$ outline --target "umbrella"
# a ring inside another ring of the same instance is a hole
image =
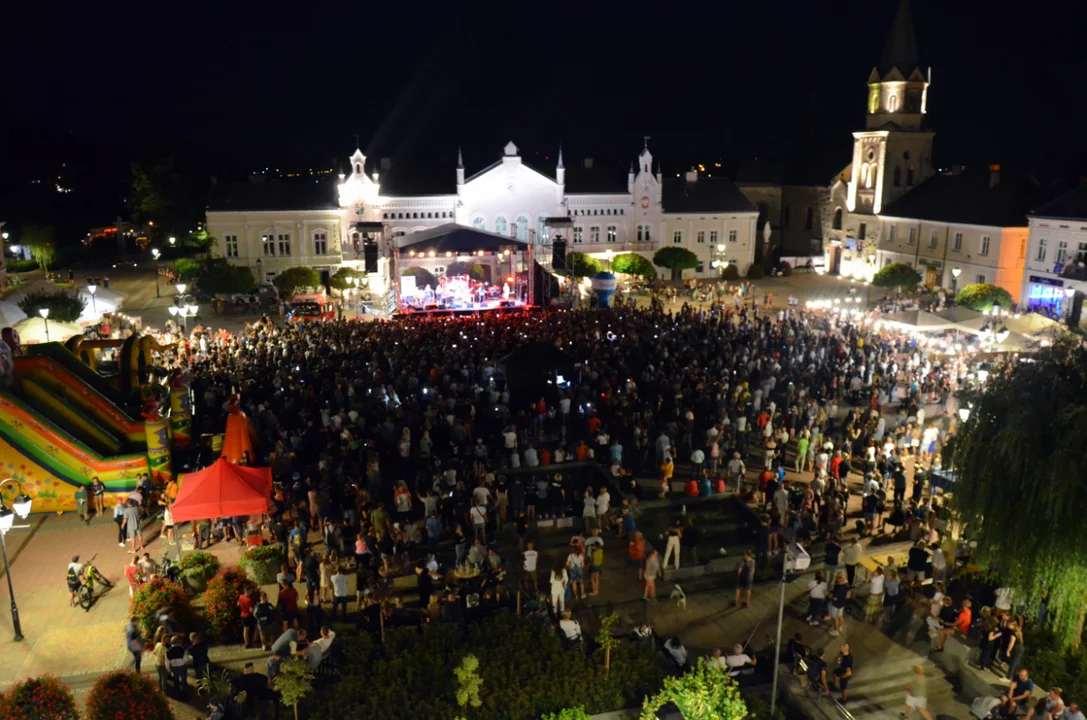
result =
[[[982,313],[963,306],[956,306],[933,313],[945,320],[954,323],[962,323],[976,318],[982,316]]]
[[[0,301],[0,327],[10,327],[27,318],[26,313],[14,303],[9,301]]]
[[[921,310],[910,310],[904,312],[885,315],[880,318],[883,322],[899,328],[921,331],[931,331],[931,332],[955,329],[956,325],[942,317],[933,313]]]
[[[83,330],[79,325],[55,320],[47,320],[40,317],[32,317],[19,322],[14,325],[14,329],[19,333],[20,339],[23,344],[31,344],[49,342],[62,342],[72,337],[84,334]]]
[[[1005,323],[1010,330],[1028,336],[1052,336],[1066,329],[1062,324],[1041,314],[1032,312],[1018,317],[1005,318]]]

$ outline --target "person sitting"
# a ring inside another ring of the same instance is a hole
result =
[[[581,640],[581,627],[579,623],[572,619],[572,614],[570,610],[565,610],[562,615],[562,618],[559,623],[559,627],[563,634],[566,641],[575,642]]]
[[[687,662],[688,652],[678,637],[679,636],[671,636],[665,643],[664,648],[669,654],[680,668],[684,668]]]
[[[732,653],[725,658],[725,665],[727,666],[729,676],[734,678],[740,675],[743,668],[756,665],[757,660],[744,652],[744,645],[737,643],[734,647]]]

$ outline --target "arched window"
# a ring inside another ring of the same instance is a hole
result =
[[[508,222],[506,218],[502,216],[498,216],[495,221],[495,233],[501,235],[507,235],[509,230],[508,226]]]
[[[833,216],[832,229],[837,230],[842,230],[842,220],[843,212],[841,208],[836,208]]]
[[[872,114],[876,113],[878,111],[879,99],[878,92],[871,92],[869,103],[869,113]]]
[[[805,230],[812,230],[814,223],[814,212],[813,208],[809,206],[806,211],[805,220]]]
[[[471,223],[472,227],[478,230],[485,230],[485,218],[481,215],[477,215],[473,217]]]
[[[362,173],[362,166],[360,163],[356,163],[355,168],[355,174],[361,175]]]
[[[527,216],[519,215],[516,220],[517,239],[524,242],[527,242],[530,225]]]
[[[875,167],[875,163],[867,163],[862,166],[862,183],[865,188],[870,189],[872,188],[874,183]]]
[[[897,95],[893,94],[889,96],[888,103],[888,108],[889,112],[893,113],[897,111],[898,107],[898,99]]]
[[[549,238],[549,228],[545,226],[547,217],[543,215],[540,215],[537,220],[537,242],[546,242]]]
[[[901,166],[895,166],[893,173],[893,184],[897,187],[901,185]]]

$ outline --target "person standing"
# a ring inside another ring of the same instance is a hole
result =
[[[143,548],[142,530],[140,522],[140,509],[137,502],[130,500],[125,507],[123,513],[123,517],[122,528],[126,531],[128,540],[131,542],[131,548],[128,553],[135,554],[139,550]],[[137,541],[139,541],[139,547],[137,547]]]
[[[105,486],[96,475],[92,480],[90,491],[92,506],[94,510],[96,518],[104,516],[104,502]]]
[[[343,616],[346,618],[350,596],[348,590],[348,576],[344,574],[338,562],[334,565],[334,571],[330,578],[330,582],[333,596],[332,601],[332,615],[336,616],[337,608],[342,606],[343,612]]]
[[[74,494],[77,504],[77,509],[81,518],[85,523],[89,523],[88,504],[89,492],[87,486],[80,484]]]
[[[745,608],[750,606],[753,583],[753,579],[755,568],[755,563],[750,549],[745,549],[743,559],[737,568],[737,586],[733,605],[740,606],[741,593],[745,592],[745,598],[743,604]]]
[[[643,599],[653,602],[657,602],[656,589],[655,582],[661,571],[660,557],[656,550],[651,549],[646,557],[644,573],[645,585],[645,590],[643,595]]]
[[[846,547],[843,552],[843,559],[846,570],[847,580],[850,586],[855,585],[856,570],[861,558],[861,548],[858,537],[854,537]]]
[[[129,564],[125,567],[124,572],[125,577],[129,585],[130,597],[134,596],[135,592],[140,586],[140,581],[139,576],[140,572],[139,563],[139,557],[134,555]]]
[[[920,665],[913,665],[912,670],[912,676],[906,688],[905,708],[904,717],[908,719],[915,708],[919,713],[926,720],[934,720],[927,708],[927,681],[923,669]]]
[[[113,518],[118,530],[118,547],[124,547],[126,538],[124,526],[124,515],[125,505],[123,495],[117,495],[115,499],[115,505],[113,509]]]
[[[248,592],[242,592],[239,596],[236,604],[239,609],[243,630],[243,637],[244,647],[248,649],[252,643],[256,634],[257,622],[253,612],[253,596]]]
[[[187,650],[189,655],[194,672],[195,678],[198,684],[203,679],[210,678],[210,662],[207,643],[202,634],[193,632],[189,635],[190,645]]]
[[[869,580],[870,584],[870,591],[865,606],[865,621],[871,623],[876,623],[882,616],[884,597],[885,578],[882,566],[877,566],[876,570],[871,576]]]
[[[260,595],[259,601],[253,610],[253,615],[257,622],[257,627],[262,649],[266,651],[270,650],[271,644],[277,635],[277,629],[275,625],[276,615],[275,607],[270,602],[267,593],[262,591]]]
[[[839,636],[843,625],[845,609],[851,597],[852,589],[847,580],[844,572],[838,571],[835,575],[835,579],[831,591],[831,599],[829,605],[829,613],[834,625],[828,633],[833,636]]]
[[[537,571],[539,554],[534,548],[534,543],[530,541],[526,543],[526,548],[523,553],[523,563],[524,579],[526,584],[530,588],[533,598],[538,589],[538,580]]]
[[[680,567],[680,542],[683,530],[683,523],[682,519],[675,519],[666,531],[666,536],[667,540],[665,556],[662,565],[666,569],[669,561],[669,559],[674,555],[675,560],[674,567],[677,571]]]
[[[133,656],[133,666],[134,672],[139,673],[141,672],[142,655],[144,650],[144,643],[137,623],[135,618],[130,618],[124,628],[126,648]]]
[[[847,693],[849,681],[853,673],[853,660],[848,643],[843,643],[840,649],[840,653],[836,667],[834,671],[834,685],[836,689],[841,691],[841,702],[845,703],[848,698]]]
[[[567,587],[569,583],[569,576],[566,569],[565,564],[560,562],[552,570],[550,576],[550,584],[552,607],[556,615],[560,615],[565,608],[565,596]]]

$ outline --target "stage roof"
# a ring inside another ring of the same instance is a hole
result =
[[[526,250],[528,244],[512,238],[451,223],[406,235],[400,246],[401,253],[410,250],[417,252],[428,252],[432,250],[439,254],[449,252],[461,255],[469,255],[478,251],[497,252],[503,249],[513,247],[520,251]]]

